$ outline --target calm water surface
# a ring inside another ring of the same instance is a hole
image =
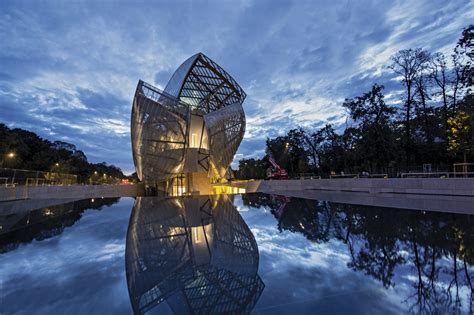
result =
[[[83,200],[0,217],[0,314],[124,314],[147,312],[151,314],[224,312],[266,314],[334,314],[469,313],[473,311],[474,254],[474,216],[431,212],[370,207],[258,194],[232,197],[164,198],[155,197]]]

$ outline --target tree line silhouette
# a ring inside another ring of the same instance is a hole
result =
[[[451,170],[451,165],[456,162],[472,162],[474,157],[474,102],[472,93],[474,46],[474,25],[470,25],[464,29],[451,55],[447,56],[440,52],[432,53],[421,48],[400,50],[391,59],[387,67],[401,84],[402,92],[399,99],[389,104],[385,103],[384,86],[375,83],[370,90],[356,97],[345,99],[342,105],[347,113],[346,127],[341,131],[330,123],[317,130],[299,127],[291,130],[285,135],[266,140],[266,153],[273,155],[277,162],[291,174],[312,172],[325,177],[335,172],[356,173],[366,172],[375,173],[386,173],[394,177],[401,172],[417,170],[424,164],[431,164],[434,169],[445,171]],[[265,178],[265,169],[269,167],[266,157],[259,159],[243,159],[239,161],[239,170],[236,177],[243,179]]]
[[[19,128],[11,129],[4,124],[0,124],[0,168],[20,169],[73,174],[78,175],[78,183],[88,183],[92,181],[95,183],[106,183],[110,182],[112,177],[116,180],[126,178],[122,171],[119,167],[105,163],[107,162],[95,163],[89,163],[83,151],[77,149],[75,145],[60,141],[51,141],[43,139],[33,132],[25,130]],[[13,154],[11,158],[7,156]]]

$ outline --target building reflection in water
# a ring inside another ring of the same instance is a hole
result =
[[[223,195],[188,198],[167,198],[157,197],[137,198],[131,215],[126,242],[126,274],[131,303],[135,314],[147,313],[165,300],[173,312],[181,314],[190,313],[250,313],[265,287],[258,273],[259,255],[255,238],[229,198]]]

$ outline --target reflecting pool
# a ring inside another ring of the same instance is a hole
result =
[[[0,314],[114,314],[147,313],[151,314],[194,313],[314,314],[421,313],[468,313],[473,311],[474,249],[474,215],[374,207],[262,194],[248,194],[240,196],[210,196],[178,198],[153,197],[51,201],[49,205],[0,204]]]

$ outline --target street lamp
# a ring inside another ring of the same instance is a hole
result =
[[[0,166],[3,167],[5,162],[8,162],[8,160],[12,160],[15,156],[16,154],[13,152],[9,152],[4,155],[0,156]]]
[[[58,167],[59,165],[59,163],[55,163],[55,166]]]

